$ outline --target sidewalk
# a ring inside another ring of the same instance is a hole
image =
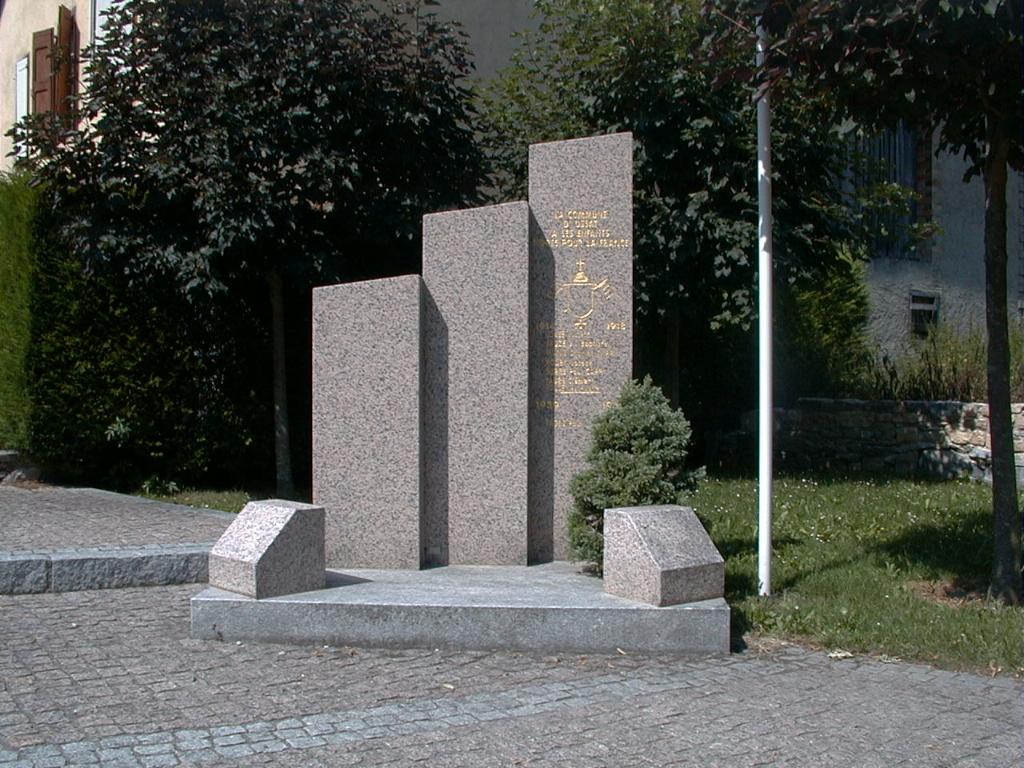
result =
[[[831,661],[824,654],[791,647],[712,658],[605,656],[543,656],[526,654],[375,650],[224,643],[188,639],[188,600],[198,585],[0,597],[0,767],[102,764],[108,766],[251,765],[302,766],[541,766],[852,766],[968,766],[1002,768],[1023,764],[1024,682],[941,671],[922,666],[858,659]]]
[[[206,580],[206,553],[234,517],[226,513],[196,509],[93,489],[64,488],[44,486],[32,488],[0,486],[0,594],[13,594],[197,582]]]

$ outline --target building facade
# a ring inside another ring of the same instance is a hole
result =
[[[10,170],[14,161],[10,154],[16,149],[7,133],[13,124],[28,114],[66,110],[68,98],[81,88],[83,72],[79,61],[82,50],[94,41],[101,28],[96,22],[112,0],[0,0],[0,130],[0,170]]]
[[[924,336],[932,323],[941,322],[964,332],[985,331],[984,217],[985,205],[983,181],[978,175],[964,182],[967,165],[963,158],[946,154],[934,155],[935,146],[933,138],[916,156],[927,161],[917,163],[913,179],[901,180],[915,188],[919,198],[916,214],[919,222],[933,222],[935,233],[914,247],[908,245],[875,249],[868,271],[868,284],[871,301],[871,331],[882,349],[890,353],[903,351],[914,338]],[[1013,318],[1024,319],[1024,220],[1021,215],[1024,202],[1024,174],[1009,172],[1007,188],[1008,307]]]

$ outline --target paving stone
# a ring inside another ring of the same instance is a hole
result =
[[[72,548],[129,548],[144,545],[172,545],[214,542],[227,527],[234,515],[218,511],[198,509],[94,489],[47,487],[32,489],[0,487],[0,529],[3,533],[2,550],[9,552],[47,552]]]
[[[9,686],[0,693],[0,706],[14,706],[22,721],[0,726],[0,764],[38,768],[54,746],[74,765],[96,764],[101,748],[115,766],[173,757],[182,765],[401,766],[419,763],[471,768],[512,765],[614,767],[686,765],[886,766],[1003,768],[1024,763],[1020,738],[1024,682],[865,659],[835,663],[822,654],[793,647],[706,660],[675,656],[549,656],[527,654],[389,651],[222,644],[188,640],[188,599],[194,588],[179,586],[99,592],[55,593],[0,598],[0,676]],[[88,669],[116,671],[119,690],[103,688],[100,678],[72,674]],[[240,736],[244,741],[215,750],[185,746],[209,744],[219,728],[222,738]],[[10,745],[31,735],[39,746],[12,751]],[[156,692],[155,680],[175,679],[180,688]],[[307,729],[334,723],[338,731],[313,737]],[[174,752],[142,754],[142,748],[169,744]],[[137,719],[128,733],[109,723]],[[57,690],[50,687],[56,671],[68,681]],[[389,718],[393,726],[368,726],[376,718]],[[283,730],[298,740],[293,747],[280,739]]]
[[[218,747],[217,746],[216,751],[219,755],[230,758],[236,758],[245,757],[254,754],[254,750],[249,746],[245,744],[239,744],[230,746]]]

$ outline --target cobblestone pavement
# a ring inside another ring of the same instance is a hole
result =
[[[0,552],[45,552],[69,548],[109,547],[120,548],[145,545],[186,544],[216,541],[234,516],[221,512],[197,509],[98,490],[51,487],[27,488],[2,486],[0,490]]]
[[[134,766],[224,765],[335,766],[596,766],[979,766],[1005,768],[1024,764],[1024,682],[862,659],[831,661],[823,654],[790,647],[708,659],[621,656],[547,657],[505,653],[394,651],[217,643],[188,639],[188,598],[201,587],[187,586],[0,597],[0,768],[75,765]]]

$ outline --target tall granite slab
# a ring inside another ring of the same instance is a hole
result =
[[[421,500],[420,422],[422,281],[418,274],[317,288],[313,291],[313,501],[325,508],[326,563],[328,568],[419,568],[421,564]]]
[[[633,255],[632,178],[632,134],[626,133],[534,145],[529,149],[529,201],[531,218],[531,398],[530,437],[539,458],[549,451],[553,477],[549,488],[539,484],[532,489],[532,506],[546,510],[538,516],[551,516],[554,558],[568,558],[567,516],[572,502],[568,489],[572,477],[584,467],[592,420],[618,397],[621,387],[632,378],[632,285]]]
[[[528,495],[531,467],[528,454],[529,382],[529,208],[522,202],[428,215],[423,218],[423,279],[427,294],[424,331],[424,417],[423,450],[425,502],[424,542],[427,563],[513,565],[527,565],[530,528]]]

